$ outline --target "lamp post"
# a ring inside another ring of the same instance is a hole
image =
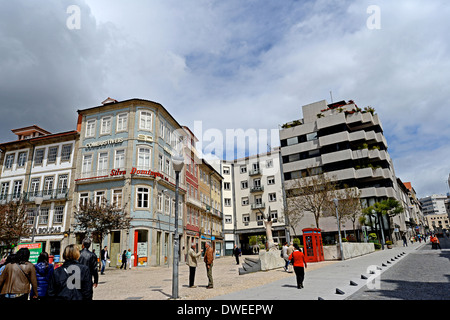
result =
[[[340,226],[339,217],[338,208],[338,204],[339,200],[336,198],[334,198],[333,201],[335,205],[336,213],[337,222],[338,226],[339,242],[340,250],[341,260],[344,260],[343,249],[342,244],[342,240]]]
[[[40,205],[41,205],[43,201],[43,197],[36,196],[34,201],[37,206],[37,210],[35,215],[34,220],[32,234],[31,242],[34,243],[35,231],[36,231],[38,218],[39,217]]]
[[[173,259],[172,294],[172,298],[177,300],[178,296],[178,273],[179,251],[178,218],[178,211],[179,203],[178,205],[179,189],[179,175],[184,165],[184,159],[182,155],[172,156],[172,162],[176,177],[175,198],[175,223],[174,246]]]

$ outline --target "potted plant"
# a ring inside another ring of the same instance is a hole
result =
[[[392,243],[393,245],[392,241],[388,240],[386,241],[386,245],[388,249],[392,249]]]

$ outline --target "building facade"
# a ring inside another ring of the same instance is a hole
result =
[[[282,164],[286,194],[295,187],[295,181],[311,175],[323,173],[337,182],[340,189],[345,186],[357,188],[361,193],[360,197],[363,207],[367,207],[386,198],[398,198],[398,187],[392,160],[389,155],[387,142],[384,136],[381,121],[372,108],[362,110],[351,100],[347,102],[343,101],[329,104],[324,100],[301,107],[304,118],[284,124],[280,130],[280,137]],[[328,237],[327,233],[330,233],[329,240],[333,244],[337,227],[336,218],[332,217],[320,218],[320,224],[325,243]],[[297,231],[301,235],[301,230],[306,227],[316,227],[313,215],[306,212]],[[346,231],[352,231],[352,223],[346,223],[340,228]],[[398,228],[398,232],[405,232],[407,227],[403,224]],[[384,226],[389,225],[386,220]]]
[[[68,236],[71,230],[70,219],[72,208],[73,181],[75,170],[75,163],[78,140],[78,131],[71,131],[53,134],[37,126],[32,126],[11,130],[18,136],[17,140],[0,144],[0,203],[22,200],[28,211],[28,223],[34,230],[34,241],[42,243],[42,250],[47,252],[58,262],[64,247],[69,243]],[[36,198],[43,198],[38,215],[36,215],[37,211]],[[22,238],[20,242],[31,242],[31,238]]]
[[[282,177],[280,169],[280,151],[278,147],[269,152],[230,161],[223,161],[221,165],[222,175],[224,176],[223,193],[224,221],[225,247],[228,254],[232,254],[232,249],[236,244],[245,252],[253,252],[254,240],[249,238],[257,236],[264,240],[266,234],[264,220],[272,219],[273,237],[275,242],[282,243],[288,239],[286,223],[284,212],[284,199]]]
[[[78,111],[78,130],[80,135],[75,182],[75,198],[78,203],[90,200],[98,202],[104,199],[124,209],[133,220],[131,230],[114,231],[104,239],[103,243],[94,245],[96,252],[106,245],[110,248],[111,266],[116,265],[123,250],[132,249],[135,266],[148,266],[167,265],[172,262],[175,227],[175,219],[178,219],[178,229],[180,248],[184,247],[183,238],[183,223],[185,188],[185,168],[180,174],[180,189],[179,202],[175,204],[175,174],[172,163],[172,156],[182,152],[182,144],[185,134],[183,128],[161,104],[147,100],[133,99],[119,102],[108,98],[99,106]],[[76,242],[80,243],[85,234],[78,234]],[[175,206],[178,206],[178,217],[175,217]]]

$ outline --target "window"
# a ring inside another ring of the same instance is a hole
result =
[[[115,157],[114,168],[121,169],[125,168],[125,150],[116,150],[115,153]]]
[[[15,156],[15,154],[8,154],[5,159],[5,169],[11,169],[13,165]]]
[[[86,123],[86,132],[85,137],[91,137],[95,136],[95,130],[96,120],[94,119],[90,120],[89,119]]]
[[[277,201],[276,200],[276,193],[269,193],[268,195],[270,203],[271,202]]]
[[[278,212],[275,210],[271,211],[270,212],[271,218],[274,223],[276,223],[278,219]]]
[[[159,212],[163,212],[163,194],[160,192],[158,192],[158,210]]]
[[[170,160],[168,159],[166,159],[165,164],[165,173],[168,175],[170,175]]]
[[[21,195],[22,191],[22,180],[17,180],[19,181],[14,181],[13,190],[13,199],[19,199]]]
[[[70,144],[66,145],[64,145],[62,146],[61,157],[61,161],[70,161],[72,150],[72,145]]]
[[[241,181],[241,189],[247,189],[248,187],[248,182],[246,179],[245,181]]]
[[[68,184],[68,174],[62,174],[64,175],[60,175],[58,179],[58,193],[65,193],[67,192]]]
[[[45,177],[44,181],[43,196],[52,195],[54,181],[54,177],[50,176],[52,177]]]
[[[53,223],[58,224],[62,223],[63,221],[64,210],[64,206],[56,206],[54,212]]]
[[[170,198],[169,196],[165,196],[164,201],[164,210],[165,214],[169,215],[170,213]]]
[[[128,123],[127,125],[128,119],[128,114],[126,113],[122,113],[117,116],[117,131],[126,131],[127,129]]]
[[[89,193],[81,193],[79,197],[79,205],[83,206],[88,204],[89,198]]]
[[[97,174],[100,175],[105,175],[107,174],[108,162],[108,153],[106,152],[99,154],[98,163]]]
[[[243,166],[240,166],[240,173],[246,173],[247,172],[247,168],[244,164]]]
[[[103,117],[101,120],[101,126],[100,133],[103,134],[110,134],[111,132],[111,127],[112,117],[110,116],[106,117]]]
[[[92,170],[92,155],[85,155],[83,156],[82,169],[82,177],[88,177],[90,173]]]
[[[245,223],[249,223],[250,221],[250,216],[247,214],[246,214],[242,216],[243,218],[243,222]]]
[[[228,167],[224,167],[223,170],[223,174],[230,174],[230,168]]]
[[[47,159],[47,163],[55,163],[56,161],[58,151],[58,147],[57,146],[55,147],[49,147]]]
[[[274,160],[270,159],[266,161],[266,168],[272,168],[273,166],[273,161]]]
[[[101,205],[104,199],[105,195],[105,191],[96,191],[95,194],[94,200],[95,204],[100,205]]]
[[[140,114],[139,128],[142,129],[151,131],[152,127],[152,113],[150,112],[145,111],[141,111]]]
[[[42,147],[41,149],[37,149],[35,152],[35,165],[42,165],[43,163],[44,155],[44,151],[45,151]]]
[[[317,132],[312,132],[314,133],[307,134],[306,137],[307,141],[316,140],[317,138]]]
[[[7,197],[9,190],[9,184],[11,183],[7,182],[3,182],[1,185],[0,194],[0,200],[5,200]]]
[[[267,177],[267,184],[270,185],[274,185],[275,183],[275,178],[274,176],[271,176]]]
[[[224,190],[230,190],[231,189],[230,185],[231,186],[230,182],[224,182]]]
[[[145,169],[149,168],[150,166],[150,161],[151,153],[149,148],[145,148],[142,147],[138,148],[138,168]]]
[[[297,137],[294,137],[286,139],[287,146],[290,146],[298,143],[298,139]]]
[[[122,206],[122,191],[121,189],[117,189],[112,191],[112,202],[113,206],[118,207],[116,208],[121,208]]]
[[[225,220],[225,224],[231,224],[232,222],[232,216],[230,215],[226,215],[224,216]]]
[[[27,159],[27,152],[20,152],[18,156],[18,167],[24,167],[26,163]]]
[[[44,225],[48,224],[49,210],[49,208],[47,207],[41,207],[40,210],[39,214],[39,218],[38,222],[40,225]]]
[[[139,187],[137,189],[137,208],[148,208],[149,206],[149,188]]]
[[[31,181],[30,191],[30,195],[33,196],[38,196],[39,194],[40,182],[40,178],[33,178]]]
[[[224,201],[224,206],[231,206],[231,199],[229,198],[225,198]]]
[[[249,199],[248,197],[244,197],[240,200],[242,200],[242,206],[250,205],[249,204]]]
[[[257,224],[258,226],[263,225],[263,221],[264,219],[262,214],[257,214],[256,218],[257,222]]]

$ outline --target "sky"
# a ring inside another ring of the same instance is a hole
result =
[[[0,142],[15,140],[12,129],[35,124],[53,133],[76,129],[77,110],[97,106],[108,97],[120,100],[139,98],[159,102],[182,124],[196,131],[205,149],[214,133],[221,133],[225,142],[227,131],[257,132],[257,139],[267,136],[267,143],[259,143],[258,153],[280,144],[276,137],[280,124],[302,118],[301,106],[322,100],[332,101],[353,100],[360,107],[373,106],[381,120],[396,174],[403,182],[411,182],[419,197],[450,192],[447,181],[450,171],[450,118],[449,113],[450,54],[448,37],[450,9],[448,0],[422,1],[404,0],[388,1],[343,1],[321,0],[313,1],[275,0],[129,0],[43,0],[0,0]],[[228,159],[246,152],[228,141],[224,148]],[[253,146],[256,141],[250,140],[247,146]]]

